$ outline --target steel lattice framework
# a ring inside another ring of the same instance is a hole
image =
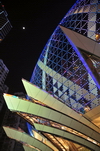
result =
[[[5,9],[4,10],[4,5],[2,5],[1,1],[0,3],[0,43],[2,41],[9,32],[11,30],[12,26],[10,22],[7,17],[8,15]]]
[[[17,130],[7,127],[3,127],[8,136],[19,141],[23,144],[25,151],[39,151],[41,150],[46,151],[50,150],[51,151],[81,151],[99,151],[100,149],[100,83],[100,28],[99,24],[100,16],[100,0],[77,0],[73,6],[65,16],[54,31],[43,50],[36,65],[31,78],[30,82],[23,79],[22,81],[26,91],[27,95],[27,99],[14,96],[13,95],[5,94],[4,95],[5,100],[8,107],[12,112],[16,112],[26,120],[29,122],[28,127],[31,136],[27,135],[26,133],[21,130]]]
[[[99,105],[99,92],[100,84],[99,80],[100,72],[100,58],[97,56],[91,54],[93,53],[88,52],[82,51],[80,49],[76,50],[75,47],[73,47],[72,43],[66,36],[62,30],[60,26],[62,26],[78,33],[95,41],[99,44],[100,32],[100,4],[98,0],[78,0],[75,4],[69,11],[62,20],[53,33],[50,38],[42,52],[38,62],[33,73],[31,80],[31,82],[50,93],[61,101],[65,103],[65,104],[79,112],[84,113],[85,113],[87,108],[89,110]],[[54,76],[50,75],[49,70],[51,70],[51,72],[55,72]],[[94,69],[94,71],[93,75],[89,73],[88,69],[92,70],[92,73]],[[77,51],[81,51],[81,55],[82,57],[79,56],[79,52]],[[85,63],[83,63],[83,57],[85,61]],[[43,69],[40,64],[43,64]],[[48,67],[47,71],[44,68],[45,68]],[[89,66],[89,68],[86,67]],[[60,76],[57,75],[59,74]]]

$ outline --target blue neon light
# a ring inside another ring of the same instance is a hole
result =
[[[98,87],[100,90],[100,85],[93,74],[88,65],[81,54],[78,49],[75,45],[67,35],[65,35],[68,40],[77,54],[82,62],[83,64],[86,68],[88,72],[91,76]]]

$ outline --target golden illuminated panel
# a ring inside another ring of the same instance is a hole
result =
[[[88,112],[84,114],[84,118],[85,117],[91,121],[93,123],[100,128],[100,105],[96,107]]]
[[[56,121],[54,122],[59,123],[62,125],[61,127],[65,128],[62,126],[64,125],[71,128],[72,129],[77,131],[77,135],[79,133],[85,134],[83,135],[80,136],[83,137],[85,135],[87,135],[84,138],[90,137],[92,141],[92,139],[93,139],[98,142],[100,142],[100,134],[95,131],[92,129],[91,129],[85,125],[81,123],[81,122],[74,119],[68,116],[54,110],[50,108],[48,108],[44,106],[42,106],[38,104],[36,104],[32,102],[24,100],[14,96],[5,94],[4,97],[6,102],[9,109],[16,112],[22,112],[22,116],[26,119],[32,124],[34,124],[34,122],[38,123],[39,118],[36,119],[33,115],[47,119],[48,119],[48,121],[45,121],[47,120],[40,119],[40,121],[42,120],[42,122],[52,124],[53,127],[55,125],[51,123],[49,120],[52,121]],[[59,124],[58,124],[58,128],[59,126]]]
[[[65,149],[66,150],[77,151],[77,150],[76,146],[72,143],[73,144],[68,143],[70,142],[59,137],[56,137],[57,141],[63,145]],[[71,147],[70,148],[70,146],[71,146]],[[73,148],[73,146],[74,146],[74,147]]]
[[[57,137],[55,138],[59,141],[57,142],[61,142],[61,143],[65,148],[65,150],[78,151],[79,145],[76,146],[75,144],[64,139]],[[81,145],[80,147],[82,147]],[[78,147],[77,148],[77,146],[78,146]]]
[[[85,151],[92,151],[89,149],[85,148],[85,147],[72,142],[60,137],[54,136],[50,134],[46,133],[42,133],[50,140],[54,142],[53,143],[56,145],[54,146],[58,146],[59,150],[62,149],[63,151],[67,150],[70,151],[68,150],[75,151],[82,151],[80,150]]]
[[[96,34],[95,37],[96,41],[99,42],[100,42],[100,34]]]
[[[59,124],[53,121],[46,119],[36,116],[33,115],[33,117],[31,113],[31,115],[23,113],[17,113],[29,122],[29,123],[33,125],[35,123],[41,124],[54,127],[60,129],[64,131],[66,131],[73,134],[83,138],[99,146],[100,146],[100,142],[99,144],[96,140],[93,139],[95,138],[89,138],[92,136],[88,137],[87,134],[85,135],[80,132],[77,131],[73,129],[63,125],[61,124],[63,123]],[[96,137],[97,137],[98,133],[97,135],[95,134],[93,135],[93,132],[92,135]],[[79,128],[78,125],[77,127]],[[73,123],[72,125],[74,125]]]
[[[81,115],[76,112],[61,102],[59,101],[51,95],[48,93],[42,90],[38,87],[23,79],[22,81],[26,90],[28,96],[29,96],[35,99],[40,101],[50,107],[60,112],[65,114],[66,115],[75,119],[78,121],[79,121],[84,124],[98,132],[100,132],[100,129],[88,120]]]
[[[62,150],[64,151],[64,146],[60,143],[57,141],[56,136],[51,135],[51,134],[46,133],[42,133],[55,145],[59,150],[63,151]]]
[[[40,134],[33,130],[32,131],[34,134],[34,138],[35,138],[42,142],[51,148],[55,151],[58,151],[58,149],[49,141],[44,137],[40,135]]]
[[[92,122],[100,128],[100,116],[96,118],[92,121]]]
[[[28,148],[30,146],[32,146],[39,149],[39,150],[46,151],[53,151],[50,147],[46,145],[42,142],[33,137],[32,137],[26,133],[21,131],[19,131],[13,128],[7,127],[4,126],[3,128],[7,135],[9,137],[23,143],[23,144],[27,144]]]
[[[99,151],[100,151],[100,147],[95,144],[92,143],[87,140],[84,139],[73,134],[66,132],[63,131],[53,127],[45,126],[47,125],[42,125],[35,123],[34,124],[35,128],[40,131],[42,132],[49,133],[53,135],[59,136],[66,139],[73,141],[76,143],[77,143],[88,148],[92,150]]]

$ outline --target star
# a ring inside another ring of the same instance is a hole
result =
[[[23,25],[22,29],[25,30],[25,27]]]

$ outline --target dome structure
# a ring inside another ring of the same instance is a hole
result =
[[[28,121],[32,126],[28,125],[30,132],[31,136],[30,137],[22,133],[18,131],[19,136],[13,138],[23,143],[25,150],[29,150],[29,148],[36,150],[40,150],[47,151],[51,150],[58,151],[99,151],[100,149],[100,25],[100,1],[96,0],[77,0],[76,2],[61,21],[51,36],[44,48],[34,69],[30,82],[23,79],[23,84],[26,90],[28,97],[27,99],[17,98],[14,96],[5,94],[4,97],[8,107],[11,111],[16,112]],[[16,130],[11,130],[10,128],[4,127],[6,132],[9,137],[12,137],[11,132],[15,133]],[[34,144],[30,138],[31,137],[34,138]],[[40,142],[41,147],[37,145]],[[23,140],[22,138],[28,138]]]
[[[99,105],[99,100],[98,95],[99,97],[100,81],[100,55],[99,48],[100,50],[99,42],[100,34],[99,36],[100,30],[100,21],[99,23],[100,15],[100,5],[98,0],[78,0],[65,16],[59,24],[51,36],[42,52],[40,57],[37,63],[32,75],[31,82],[36,85],[48,92],[70,107],[74,109],[78,112],[85,113],[87,109],[90,110]]]

